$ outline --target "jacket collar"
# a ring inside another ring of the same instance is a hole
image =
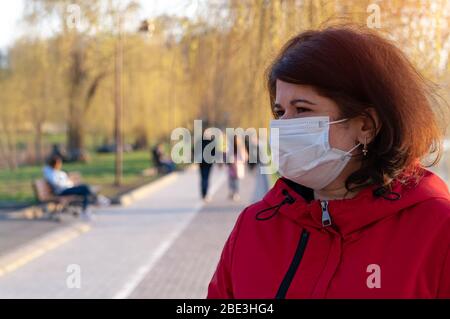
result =
[[[380,220],[396,214],[407,208],[432,198],[441,198],[450,199],[450,195],[446,183],[436,175],[426,169],[420,168],[421,177],[419,181],[414,182],[412,177],[403,183],[396,179],[392,182],[392,191],[399,194],[400,198],[396,200],[390,200],[374,194],[379,187],[373,185],[362,190],[352,199],[331,200],[327,201],[332,224],[331,230],[338,232],[342,235],[346,235],[361,229]],[[293,203],[288,203],[279,207],[280,214],[299,224],[323,229],[322,220],[322,210],[320,200],[313,200],[313,190],[281,177],[263,199],[269,206],[279,205],[286,197],[286,192],[294,199]]]

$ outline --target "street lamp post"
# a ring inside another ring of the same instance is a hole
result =
[[[114,99],[115,103],[115,120],[114,124],[115,146],[115,186],[119,186],[122,184],[123,164],[123,134],[122,130],[123,114],[123,86],[122,82],[123,64],[123,48],[122,25],[122,16],[120,12],[117,12],[117,24],[118,30],[117,39],[115,45],[115,65],[114,80],[115,94]]]
[[[114,183],[116,187],[122,185],[123,169],[123,84],[122,80],[123,70],[123,29],[123,14],[118,7],[116,13],[117,31],[117,39],[115,43],[114,66],[114,108],[115,116],[114,125],[115,147],[115,179]],[[140,27],[139,32],[150,32],[153,30],[146,20]]]

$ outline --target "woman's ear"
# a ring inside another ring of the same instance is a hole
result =
[[[360,127],[359,142],[363,144],[372,142],[375,137],[378,133],[381,127],[381,123],[375,108],[372,107],[365,109],[364,114],[360,116]]]

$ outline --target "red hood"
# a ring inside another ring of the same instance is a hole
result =
[[[450,195],[446,184],[443,180],[433,173],[425,169],[421,169],[422,177],[416,186],[411,182],[403,184],[396,180],[393,181],[391,191],[399,194],[402,200],[389,200],[382,197],[376,196],[372,193],[378,188],[375,186],[367,187],[359,192],[353,199],[333,200],[328,200],[328,208],[332,219],[332,223],[339,232],[344,235],[348,234],[363,228],[377,221],[398,213],[407,208],[427,200],[435,198],[441,198],[450,199]],[[322,213],[319,199],[308,202],[288,184],[290,182],[280,178],[271,190],[267,193],[263,199],[269,206],[279,205],[286,197],[285,193],[286,191],[296,200],[291,204],[287,204],[280,207],[279,213],[295,222],[305,225],[309,225],[318,229],[322,228]]]

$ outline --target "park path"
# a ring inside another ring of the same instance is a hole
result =
[[[123,207],[111,207],[98,210],[97,218],[90,224],[90,230],[81,232],[70,240],[32,260],[13,271],[0,276],[0,298],[205,298],[207,285],[213,273],[224,243],[239,213],[245,206],[261,197],[264,192],[261,187],[267,188],[261,175],[249,172],[241,184],[241,202],[232,202],[227,199],[226,168],[214,167],[211,178],[212,201],[205,205],[199,198],[199,179],[196,167],[191,167],[153,189],[151,193],[130,205]],[[73,283],[73,269],[80,273],[80,288],[69,288],[67,282]]]

